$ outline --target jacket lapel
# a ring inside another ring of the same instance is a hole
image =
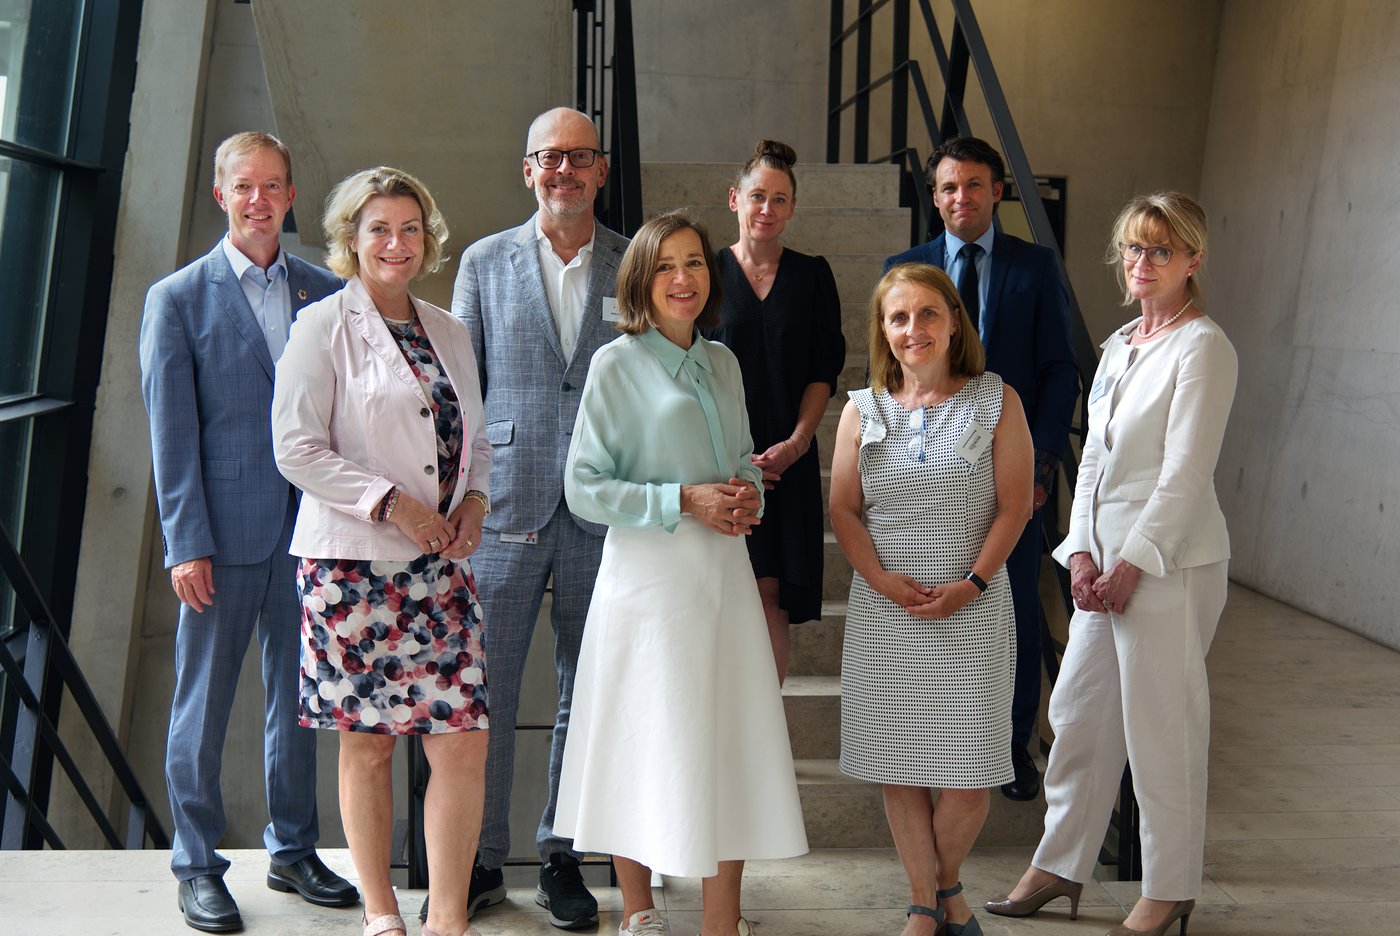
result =
[[[617,274],[624,248],[612,242],[610,237],[605,244],[601,227],[595,242],[589,278],[585,311],[576,350],[587,348],[596,348],[617,335],[615,323],[604,320],[602,314],[603,298],[615,293]]]
[[[346,305],[350,324],[394,375],[413,391],[425,406],[429,402],[416,375],[412,371],[404,357],[400,346],[394,339],[364,289],[358,278],[352,278],[346,287],[347,297]]]
[[[986,306],[981,310],[982,322],[979,330],[986,336],[985,344],[990,348],[995,332],[995,327],[1011,261],[1012,246],[1008,242],[1009,238],[998,230],[994,236],[991,258],[991,278],[988,285]]]
[[[545,337],[547,343],[563,366],[567,366],[568,361],[564,354],[543,281],[534,229],[534,218],[518,229],[519,235],[515,238],[510,260],[518,290],[516,298],[523,306]]]
[[[240,285],[235,278],[221,241],[207,257],[211,291],[217,304],[232,321],[237,330],[250,347],[254,355],[271,380],[274,374],[274,365],[265,339]]]

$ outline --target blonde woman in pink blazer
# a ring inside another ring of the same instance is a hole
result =
[[[490,444],[486,440],[476,361],[466,328],[445,311],[410,295],[411,280],[440,266],[447,229],[423,183],[399,170],[383,167],[352,174],[331,192],[325,218],[329,267],[349,280],[342,290],[301,311],[277,368],[272,416],[275,454],[280,471],[304,493],[292,538],[303,610],[300,724],[340,731],[340,800],[345,833],[365,897],[365,936],[407,936],[387,868],[393,824],[391,759],[397,735],[420,734],[432,771],[424,805],[432,909],[422,933],[432,936],[475,934],[466,912],[472,861],[480,830],[489,721],[482,613],[468,558],[477,547],[489,501]]]
[[[1047,810],[1043,837],[1030,867],[1010,894],[986,903],[989,912],[1028,917],[1057,896],[1069,897],[1074,919],[1082,886],[1091,876],[1127,759],[1142,817],[1143,895],[1112,936],[1163,935],[1178,921],[1183,934],[1201,887],[1210,717],[1205,658],[1225,603],[1229,539],[1212,480],[1237,382],[1236,352],[1220,327],[1201,310],[1197,278],[1206,254],[1206,215],[1190,196],[1167,192],[1131,199],[1115,224],[1108,257],[1119,273],[1127,305],[1137,302],[1142,315],[1108,337],[1089,397],[1089,423],[1068,536],[1053,556],[1069,568],[1076,610],[1048,716],[1056,734],[1045,779]]]

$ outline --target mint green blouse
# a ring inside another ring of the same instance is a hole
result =
[[[683,484],[726,482],[733,476],[754,483],[762,494],[761,470],[752,464],[752,447],[740,367],[732,351],[696,334],[690,350],[683,350],[653,328],[640,335],[624,335],[601,347],[592,357],[565,468],[565,494],[570,510],[583,519],[612,526],[635,528],[658,526],[673,532],[680,519],[680,489]]]

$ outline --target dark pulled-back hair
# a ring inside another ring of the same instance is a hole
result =
[[[754,170],[760,168],[768,168],[784,172],[788,177],[792,186],[792,196],[796,197],[797,181],[792,168],[797,161],[797,155],[794,148],[785,143],[764,139],[757,141],[753,155],[742,166],[733,184],[733,188],[737,190],[742,188],[745,181]]]
[[[634,235],[622,259],[617,276],[616,293],[619,317],[617,329],[628,334],[641,334],[656,325],[656,311],[652,308],[651,290],[663,240],[685,229],[694,230],[699,238],[706,268],[709,272],[709,294],[704,307],[694,323],[702,333],[718,326],[723,299],[722,286],[710,240],[704,226],[683,212],[674,211],[649,219]]]
[[[936,167],[945,157],[960,162],[973,162],[988,166],[991,172],[991,180],[993,184],[1005,182],[1005,166],[1001,154],[987,142],[979,138],[968,136],[959,136],[943,141],[928,158],[925,169],[925,180],[930,189],[936,188]]]

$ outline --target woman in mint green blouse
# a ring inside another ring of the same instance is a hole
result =
[[[585,629],[565,750],[555,827],[581,850],[613,854],[629,935],[665,932],[651,898],[650,872],[705,878],[703,936],[749,936],[738,904],[744,859],[791,857],[807,850],[784,715],[766,623],[743,536],[758,522],[762,510],[761,471],[754,466],[740,367],[730,350],[698,334],[717,320],[720,288],[710,278],[715,260],[703,229],[683,215],[668,213],[643,225],[622,260],[617,291],[622,336],[598,350],[591,363],[566,466],[565,494],[575,515],[610,526]]]

